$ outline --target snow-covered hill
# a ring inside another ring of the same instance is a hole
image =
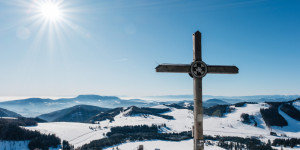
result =
[[[193,140],[175,141],[166,141],[154,140],[150,140],[152,141],[147,141],[131,142],[125,143],[115,146],[105,148],[104,150],[116,150],[117,147],[122,150],[137,150],[137,148],[141,145],[143,145],[144,149],[149,150],[157,150],[155,149],[164,150],[171,150],[169,149],[176,150],[192,150],[193,148]],[[209,144],[204,145],[204,149],[207,150],[225,150],[225,149],[218,146],[216,145],[218,144],[211,142],[213,143],[209,145]],[[284,147],[284,150],[293,150],[300,149],[300,146],[299,146],[292,148],[288,147]],[[277,150],[281,150],[281,148],[280,146],[274,147],[276,146],[272,146],[272,148]]]
[[[60,138],[63,140],[67,140],[71,144],[75,146],[76,147],[81,146],[84,144],[88,143],[93,140],[99,139],[104,137],[103,133],[106,133],[110,131],[110,129],[101,127],[97,124],[80,123],[60,122],[52,122],[48,123],[39,123],[38,126],[24,127],[31,130],[36,130],[46,134],[55,134]]]
[[[103,138],[107,132],[109,132],[111,127],[130,125],[147,125],[158,124],[156,125],[166,124],[166,127],[160,131],[163,133],[189,131],[192,129],[193,121],[193,111],[186,109],[179,109],[162,105],[158,105],[150,108],[163,109],[169,109],[170,111],[161,114],[171,116],[175,119],[165,119],[165,118],[153,115],[145,115],[141,114],[129,115],[127,114],[133,109],[124,109],[114,116],[113,120],[110,120],[94,121],[98,124],[75,123],[60,122],[40,123],[35,127],[25,127],[28,129],[37,130],[43,133],[54,133],[61,138],[67,140],[76,147],[88,143],[93,140]],[[226,113],[224,117],[220,117],[204,116],[204,135],[236,136],[243,137],[257,137],[266,142],[270,139],[280,138],[280,134],[291,138],[293,137],[300,138],[300,121],[297,121],[287,115],[283,112],[279,110],[279,113],[288,121],[289,125],[284,128],[272,126],[268,129],[260,113],[260,108],[267,108],[270,106],[265,103],[260,103],[256,104],[246,104],[242,107],[238,107],[230,106],[234,108],[231,113]],[[244,113],[254,116],[254,119],[257,123],[257,127],[252,124],[246,124],[242,122],[241,115]],[[270,131],[276,132],[278,136],[274,136],[270,135]],[[298,101],[293,104],[298,106]]]
[[[294,107],[300,111],[300,101],[295,101],[293,104]]]

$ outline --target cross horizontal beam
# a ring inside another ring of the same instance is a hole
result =
[[[155,69],[156,69],[156,72],[161,72],[178,73],[190,73],[191,71],[191,65],[189,64],[160,64],[162,65],[158,65]],[[208,65],[207,68],[207,73],[216,74],[237,74],[239,70],[236,66],[230,66],[212,65]]]
[[[190,66],[192,65],[188,64],[160,64],[162,65],[158,65],[155,69],[156,69],[156,72],[163,72],[178,73],[190,73],[191,69],[190,71]]]
[[[212,65],[208,65],[207,68],[207,73],[218,74],[236,74],[240,71],[239,70],[236,66],[228,66]]]

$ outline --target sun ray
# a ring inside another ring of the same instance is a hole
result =
[[[32,56],[39,53],[43,51],[47,51],[54,54],[60,51],[66,51],[69,45],[64,44],[71,41],[71,40],[74,35],[78,35],[84,38],[86,38],[82,32],[85,30],[79,25],[81,23],[82,19],[81,15],[88,10],[81,6],[81,1],[77,0],[72,1],[58,0],[12,0],[4,2],[17,8],[16,9],[8,10],[11,13],[17,14],[21,16],[15,24],[6,27],[1,29],[0,30],[4,30],[17,29],[23,27],[30,31],[30,37],[27,39],[31,40],[31,44],[28,52]]]

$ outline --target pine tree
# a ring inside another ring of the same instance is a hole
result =
[[[271,142],[269,138],[268,141],[267,145],[270,146],[271,146]]]
[[[231,141],[229,147],[231,150],[232,150],[233,147],[233,143]]]

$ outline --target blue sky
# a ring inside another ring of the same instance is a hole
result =
[[[203,81],[203,90],[205,95],[228,96],[286,94],[300,94],[299,66],[300,46],[300,1],[294,0],[285,1],[281,0],[258,0],[246,1],[228,0],[190,1],[168,0],[108,0],[61,1],[59,5],[62,15],[62,19],[55,22],[47,21],[38,12],[37,1],[31,0],[0,1],[0,96],[74,96],[80,94],[119,95],[120,96],[144,96],[192,94],[192,79],[186,74],[155,73],[155,67],[160,63],[192,63],[192,34],[198,30],[202,33],[202,51],[203,59],[207,64],[216,65],[235,65],[239,67],[240,73],[236,75],[214,75],[208,74]]]

